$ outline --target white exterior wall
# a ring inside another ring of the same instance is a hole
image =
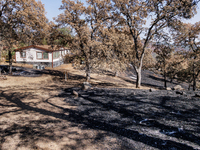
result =
[[[63,56],[64,56],[68,54],[70,54],[70,50],[68,49],[64,49],[66,50],[61,50],[62,57]]]
[[[18,51],[14,54],[16,54],[16,61],[19,62],[52,62],[52,53],[50,52],[48,52],[48,59],[37,59],[37,52],[45,52],[47,51],[37,49],[35,48],[28,48],[30,49],[22,50],[22,52],[26,52],[26,58],[21,58],[20,53],[20,51]]]
[[[32,47],[33,48],[28,48],[20,51],[16,51],[15,53],[16,57],[16,62],[19,63],[36,64],[40,64],[50,67],[56,67],[64,63],[64,57],[65,55],[70,53],[70,50],[66,49],[60,50],[62,51],[56,51],[59,52],[59,57],[54,59],[53,60],[53,65],[52,62],[52,58],[53,52],[50,52],[36,48]],[[48,59],[37,59],[37,52],[47,52],[48,54]],[[24,58],[21,57],[20,52],[26,52],[26,57]],[[54,52],[56,52],[55,50]]]
[[[62,55],[62,51],[59,51],[59,57],[58,58],[54,58],[53,61],[58,61],[62,59],[63,58]]]

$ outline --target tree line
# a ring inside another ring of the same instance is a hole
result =
[[[87,0],[87,4],[82,3],[78,0],[63,0],[60,9],[64,11],[55,19],[55,23],[48,21],[45,16],[45,12],[43,4],[39,1],[31,0],[0,0],[0,39],[9,47],[10,51],[13,45],[20,45],[20,43],[33,44],[43,43],[51,45],[69,46],[73,53],[79,55],[84,61],[87,82],[90,80],[90,74],[93,69],[109,68],[117,72],[131,66],[135,70],[137,78],[135,87],[140,88],[141,84],[141,72],[143,68],[155,68],[161,72],[165,78],[165,82],[164,86],[167,87],[166,81],[168,76],[172,79],[175,77],[185,81],[186,80],[193,85],[193,90],[196,90],[196,81],[199,75],[199,59],[200,43],[199,41],[200,23],[190,24],[183,23],[182,20],[191,18],[196,14],[196,10],[199,0],[109,0]]]

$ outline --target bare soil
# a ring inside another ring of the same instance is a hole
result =
[[[7,76],[8,80],[0,80],[0,149],[5,150],[32,150],[36,149],[45,150],[55,150],[78,149],[82,150],[107,149],[119,150],[130,149],[200,149],[200,99],[194,96],[194,92],[187,91],[182,95],[176,93],[176,91],[157,90],[149,93],[148,89],[154,86],[144,86],[139,90],[134,88],[136,84],[128,79],[106,75],[93,74],[91,79],[92,89],[85,91],[81,90],[81,85],[85,80],[83,71],[76,70],[70,65],[63,65],[53,69],[48,68],[40,72],[40,76],[36,77],[18,76]],[[79,93],[79,97],[74,97],[72,94],[73,89]],[[68,74],[68,80],[65,82],[64,75],[66,70]],[[26,70],[30,71],[31,66]],[[22,68],[28,66],[18,66]]]

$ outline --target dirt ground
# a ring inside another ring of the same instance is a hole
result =
[[[71,106],[64,102],[64,98],[60,98],[59,94],[63,92],[63,89],[73,87],[75,86],[80,87],[82,82],[84,82],[84,72],[82,71],[74,70],[71,65],[63,65],[51,70],[52,74],[43,74],[39,77],[7,76],[7,80],[0,80],[0,127],[1,133],[0,142],[0,149],[4,150],[25,149],[50,149],[54,150],[67,149],[73,149],[74,146],[77,149],[103,149],[100,147],[105,147],[104,142],[95,140],[99,136],[107,132],[88,129],[82,129],[64,118],[70,114],[65,113],[64,109],[75,110],[76,106]],[[104,87],[106,86],[111,87],[118,86],[123,88],[124,84],[121,79],[117,79],[104,75],[100,76],[97,74],[92,74],[91,83],[95,86]],[[68,81],[64,81],[64,74],[55,72],[53,71],[59,71],[63,72],[67,71],[69,77]],[[31,65],[13,64],[15,66],[31,68]],[[126,88],[135,88],[132,84],[126,86]],[[117,140],[113,138],[110,142]],[[112,81],[108,79],[112,79]]]
[[[39,77],[31,77],[7,76],[8,80],[0,80],[0,87],[15,86],[19,85],[24,86],[22,85],[27,86],[30,84],[45,84],[52,83],[52,80],[57,80],[57,81],[65,83],[66,86],[71,85],[76,83],[76,85],[85,82],[85,72],[83,71],[74,69],[71,64],[64,64],[60,66],[52,69],[53,68],[46,68],[45,72],[40,73],[43,75]],[[110,75],[93,73],[91,75],[91,79],[90,83],[94,86],[112,88],[110,87],[115,87],[126,88],[135,89],[135,84],[133,83],[128,82],[123,79],[119,77],[114,77]],[[23,67],[28,68],[32,68],[32,65],[22,64],[14,64],[13,66]],[[63,79],[65,79],[65,72],[67,71],[68,78],[69,78],[67,82]],[[141,86],[141,89],[149,89],[149,87],[145,86]],[[8,65],[8,63],[5,63],[1,65]]]
[[[91,82],[93,89],[86,91],[80,90],[81,83],[85,81],[84,72],[76,70],[70,65],[63,65],[53,69],[48,68],[42,72],[40,77],[29,77],[7,76],[8,80],[0,80],[0,149],[3,150],[69,150],[73,149],[82,150],[94,150],[111,149],[115,150],[130,149],[200,149],[200,140],[199,142],[200,127],[199,110],[200,106],[198,98],[192,99],[193,103],[189,106],[187,101],[183,101],[185,106],[178,108],[183,103],[178,103],[175,99],[179,99],[180,95],[175,95],[175,98],[171,99],[169,104],[165,104],[167,99],[163,94],[162,102],[160,105],[165,105],[167,106],[157,107],[160,103],[158,97],[154,102],[154,97],[159,95],[159,91],[150,97],[146,92],[134,90],[135,85],[125,81],[121,78],[104,75],[92,74]],[[188,114],[191,113],[190,120],[185,120],[179,116],[186,109],[190,110]],[[77,98],[72,95],[73,90],[79,91],[80,96]],[[174,137],[175,129],[185,133]],[[64,72],[68,72],[68,80],[64,81]],[[149,120],[156,120],[156,124],[148,124]],[[156,117],[152,118],[148,115],[156,112]],[[164,113],[175,115],[176,116],[172,118]],[[167,127],[166,132],[161,126]],[[143,90],[150,88],[148,87],[142,87]],[[165,111],[171,108],[170,113]],[[106,88],[112,90],[105,90],[100,88]]]

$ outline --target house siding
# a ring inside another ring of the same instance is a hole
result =
[[[27,49],[23,49],[19,51],[16,51],[15,54],[16,59],[16,63],[23,63],[30,64],[43,65],[47,67],[53,67],[53,68],[61,65],[64,64],[64,55],[68,54],[70,51],[65,49],[61,49],[59,52],[59,57],[57,58],[53,58],[53,52],[49,51],[48,51],[34,47],[27,47]],[[37,57],[37,53],[39,52],[43,52],[41,53],[47,52],[48,54],[48,59],[38,59]],[[24,58],[21,57],[20,52],[26,52],[26,57]]]
[[[50,52],[48,52],[48,59],[37,59],[37,52],[46,52],[46,51],[33,48],[28,48],[30,49],[22,50],[21,52],[26,52],[26,56],[25,58],[21,58],[20,54],[20,51],[17,51],[16,54],[16,62],[24,62],[28,63],[33,62],[48,62],[48,63],[52,62],[52,53]]]

